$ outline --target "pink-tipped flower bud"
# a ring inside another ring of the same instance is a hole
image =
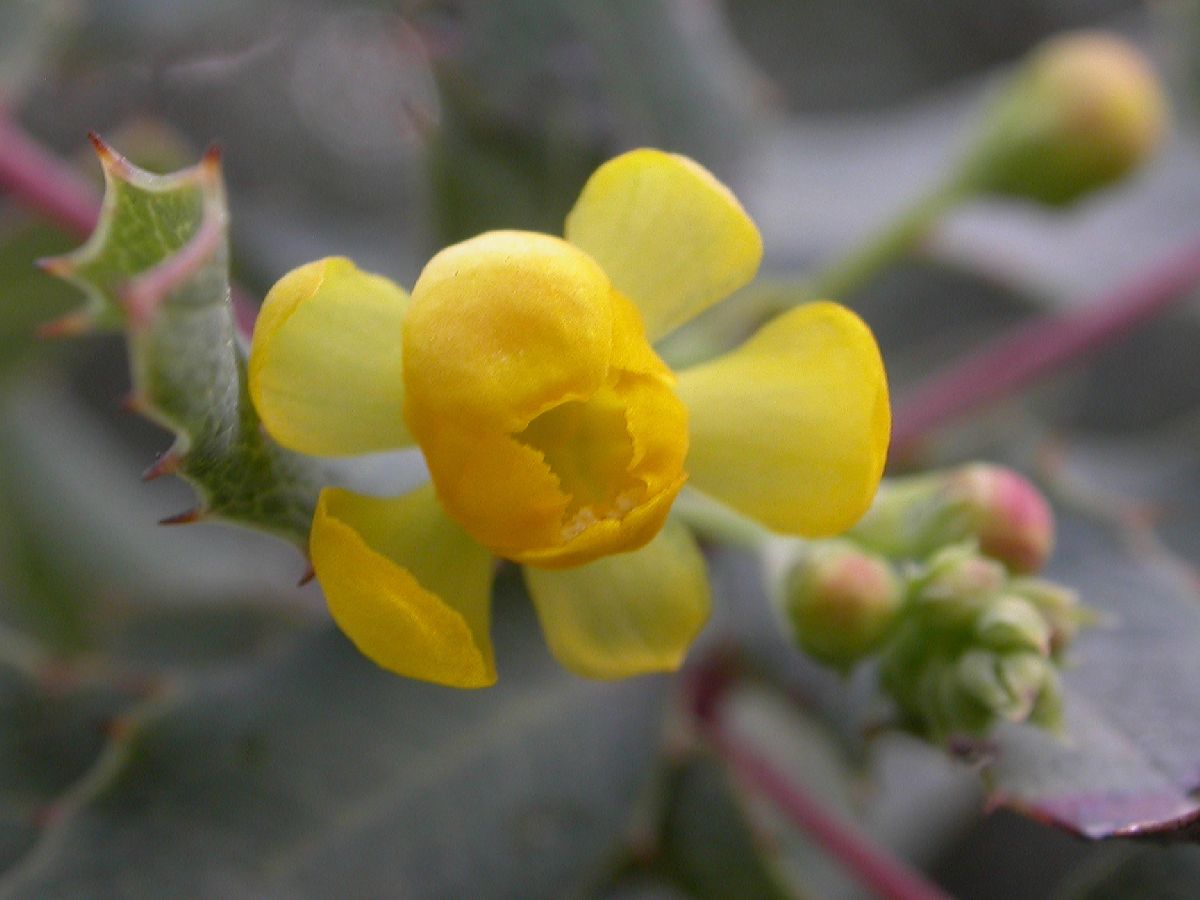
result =
[[[783,609],[799,646],[819,661],[846,670],[879,645],[893,624],[904,594],[901,579],[886,560],[841,542],[814,545],[810,554],[787,574],[783,581]]]
[[[1116,182],[1147,159],[1159,146],[1167,117],[1163,88],[1142,54],[1121,38],[1096,31],[1054,37],[1035,51],[994,107],[982,138],[967,166],[967,181],[972,187],[986,192],[1021,197],[1054,206],[1070,203],[1091,191]]]
[[[961,504],[967,516],[968,526],[978,541],[980,549],[986,555],[1002,562],[1012,571],[1020,573],[1035,572],[1043,566],[1054,545],[1054,520],[1052,510],[1043,495],[1026,479],[1012,470],[999,466],[981,463],[964,467],[951,476],[947,492],[954,503]]]
[[[925,559],[952,545],[974,540],[985,555],[1001,561],[1013,572],[1026,573],[1040,569],[1054,545],[1054,516],[1044,496],[1026,479],[1005,467],[977,462],[957,469],[908,478],[885,480],[869,513],[846,535],[863,546],[894,559]]]

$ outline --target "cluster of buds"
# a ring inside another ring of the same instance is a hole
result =
[[[775,549],[768,572],[790,635],[801,649],[823,663],[845,672],[867,658],[877,659],[881,687],[894,700],[908,726],[938,741],[959,734],[981,735],[999,720],[1027,721],[1055,730],[1062,714],[1059,669],[1063,653],[1089,615],[1071,590],[1035,575],[1049,555],[1054,538],[1053,516],[1044,498],[1025,478],[1003,467],[977,464],[953,470],[886,482],[874,507],[857,527],[839,539]]]

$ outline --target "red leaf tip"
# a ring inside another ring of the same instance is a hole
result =
[[[75,271],[76,267],[69,257],[65,256],[56,256],[52,257],[45,257],[35,260],[34,264],[42,271],[48,274],[59,277],[67,277]]]
[[[148,407],[147,403],[142,397],[132,392],[125,395],[119,402],[119,408],[123,413],[142,414],[146,412]]]
[[[297,583],[297,587],[304,587],[313,581],[316,575],[315,570],[311,562],[307,563],[305,571]]]
[[[94,149],[105,171],[111,173],[119,173],[126,176],[132,171],[133,167],[125,158],[115,150],[94,131],[88,131],[88,138]]]
[[[159,525],[182,525],[195,523],[200,521],[204,518],[205,512],[199,508],[194,508],[159,520]]]
[[[37,336],[42,339],[60,339],[78,336],[91,330],[94,324],[91,314],[81,312],[70,314],[40,325],[36,330]]]
[[[179,470],[184,460],[183,456],[173,450],[169,450],[158,457],[159,458],[142,473],[142,481],[150,481],[166,475],[174,474]]]

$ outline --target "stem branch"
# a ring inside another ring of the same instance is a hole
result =
[[[721,697],[729,686],[732,676],[717,663],[710,670],[702,667],[696,678],[693,709],[702,733],[715,751],[741,780],[770,800],[797,827],[812,838],[863,885],[887,900],[951,900],[946,894],[910,867],[848,826],[801,786],[781,773],[747,741],[735,734],[723,719]]]
[[[1129,281],[1075,312],[1043,316],[1018,326],[922,382],[897,408],[890,452],[897,458],[911,452],[926,436],[955,419],[1007,395],[1032,381],[1113,343],[1188,296],[1200,285],[1200,238],[1175,251]]]
[[[935,188],[847,257],[833,264],[821,272],[812,280],[809,292],[812,299],[830,299],[843,302],[881,271],[910,252],[925,239],[944,213],[970,196],[971,190],[967,182],[960,179],[951,179]]]
[[[711,499],[693,490],[686,489],[678,496],[671,511],[701,537],[716,542],[730,544],[751,550],[758,550],[775,537],[768,530],[754,521]]]
[[[26,133],[4,110],[0,107],[0,191],[9,194],[20,204],[78,236],[86,237],[95,226],[100,206],[100,198],[96,189],[72,167],[55,156]]]

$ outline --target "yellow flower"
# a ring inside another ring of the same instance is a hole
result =
[[[429,261],[409,297],[397,286],[338,257],[317,261],[289,273],[271,289],[256,325],[249,364],[250,392],[267,430],[284,446],[313,455],[348,455],[418,445],[430,470],[431,484],[398,498],[378,499],[331,487],[321,493],[309,543],[313,564],[335,621],[363,652],[380,665],[407,676],[463,687],[487,686],[497,678],[488,628],[494,556],[519,562],[551,650],[564,666],[585,676],[607,678],[675,669],[709,614],[709,592],[703,559],[689,531],[666,517],[684,482],[779,531],[814,537],[842,532],[868,508],[881,474],[891,425],[886,383],[877,347],[866,325],[843,307],[820,301],[786,312],[730,354],[675,374],[650,345],[754,277],[761,258],[761,237],[730,191],[686,157],[640,149],[612,160],[594,173],[567,219],[565,239],[525,232],[491,232],[446,249]]]

